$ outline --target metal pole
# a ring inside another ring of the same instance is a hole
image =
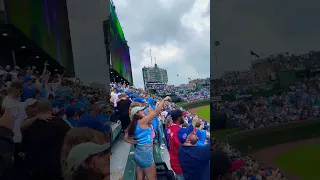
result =
[[[15,68],[16,65],[16,61],[15,52],[16,51],[12,50],[12,55],[13,65]]]

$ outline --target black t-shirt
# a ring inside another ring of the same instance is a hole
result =
[[[120,100],[117,104],[117,106],[119,113],[120,117],[127,118],[129,117],[129,108],[131,104],[131,101],[128,99],[124,100]]]
[[[22,148],[26,155],[26,162],[28,166],[29,171],[31,171],[34,176],[34,179],[42,178],[47,180],[56,179],[62,179],[61,167],[60,162],[60,155],[63,142],[66,134],[71,128],[64,120],[59,117],[55,117],[55,118],[48,122],[40,120],[35,121],[35,123],[27,130],[23,132]]]

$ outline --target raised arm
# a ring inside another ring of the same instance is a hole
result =
[[[165,102],[168,101],[169,101],[172,99],[168,96],[162,100],[159,104],[156,109],[152,111],[146,116],[141,119],[141,123],[146,124],[150,124],[154,118],[158,116],[161,111],[163,107]]]

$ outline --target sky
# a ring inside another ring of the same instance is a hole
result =
[[[153,66],[156,60],[157,65],[161,68],[167,69],[168,75],[168,84],[178,85],[187,83],[189,78],[193,79],[198,78],[205,78],[210,76],[210,0],[127,0],[114,0],[116,11],[130,49],[134,85],[139,88],[143,88],[142,67],[151,65],[150,48],[153,59]]]
[[[213,0],[211,6],[211,35],[212,41],[219,41],[221,44],[216,48],[212,46],[211,54],[213,55],[211,70],[214,77],[218,77],[218,68],[221,75],[224,71],[248,69],[251,63],[250,50],[265,58],[272,54],[277,54],[283,52],[288,52],[298,54],[312,50],[320,50],[320,24],[318,20],[320,13],[319,9],[320,5],[320,1],[312,0],[301,1],[299,0],[282,1],[274,0],[263,1],[249,0]],[[215,52],[217,57],[218,61],[214,58]]]

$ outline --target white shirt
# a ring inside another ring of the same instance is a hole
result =
[[[113,102],[114,103],[114,107],[117,107],[118,94],[113,92],[111,94],[113,98],[114,102]],[[113,93],[113,94],[112,94]]]
[[[166,124],[166,118],[168,114],[168,112],[167,111],[163,111],[161,114],[161,119],[163,124]]]
[[[25,112],[26,104],[23,102],[18,102],[18,100],[11,98],[13,97],[7,96],[6,96],[3,101],[2,103],[2,107],[10,109],[13,116],[14,124],[14,126],[13,131],[14,135],[13,139],[14,143],[20,143],[22,139],[21,128],[21,124],[27,117],[26,110]]]
[[[55,96],[56,95],[56,91],[58,88],[60,84],[60,82],[56,83],[49,83],[47,84],[49,93],[47,94],[51,94]]]

